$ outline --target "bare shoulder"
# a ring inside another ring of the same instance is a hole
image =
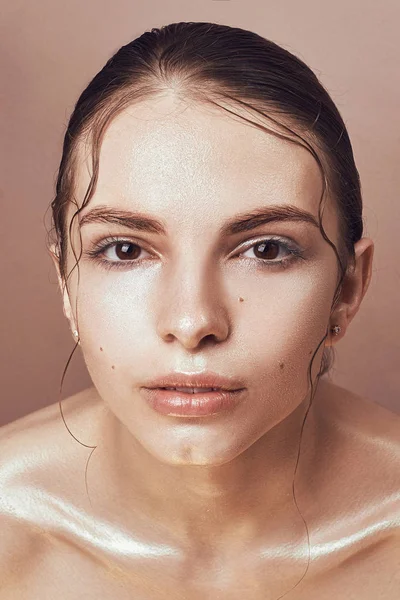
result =
[[[53,404],[38,410],[0,428],[0,527],[1,533],[0,556],[0,578],[2,585],[2,592],[26,575],[32,560],[37,560],[48,541],[50,531],[54,530],[54,519],[56,512],[62,510],[63,503],[68,501],[65,490],[74,489],[82,483],[82,466],[91,449],[82,446],[70,435],[62,419],[58,402]],[[62,401],[63,415],[73,435],[88,445],[92,444],[94,416],[101,408],[91,387]],[[71,482],[76,478],[76,482],[71,487]]]
[[[373,487],[377,494],[381,493],[387,502],[391,496],[393,500],[393,510],[397,510],[397,516],[400,517],[400,507],[398,501],[400,490],[400,415],[375,402],[327,380],[321,380],[322,390],[319,412],[321,421],[325,430],[331,432],[337,443],[336,454],[338,464],[342,464],[347,471],[348,476],[355,482],[362,478],[365,483]]]
[[[55,434],[57,436],[61,430],[66,431],[66,427],[63,423],[59,402],[55,401],[54,403],[30,413],[18,419],[0,427],[0,442],[2,450],[6,450],[9,445],[14,445],[13,449],[17,449],[15,442],[21,443],[25,439],[35,439],[39,440],[43,434],[51,436]],[[62,412],[66,418],[72,419],[72,424],[76,426],[82,431],[91,419],[92,411],[99,407],[99,398],[94,387],[90,387],[66,398],[61,401]]]
[[[400,561],[400,461],[400,416],[384,407],[347,389],[321,379],[321,393],[317,399],[317,408],[323,441],[321,447],[324,454],[324,467],[321,479],[329,492],[327,501],[324,505],[324,517],[334,533],[337,539],[349,540],[354,538],[355,543],[349,544],[348,553],[343,542],[342,557],[351,560],[361,552],[370,552],[372,548],[380,548],[380,556],[385,558],[385,564],[393,568],[393,560],[397,565]]]
[[[0,481],[3,488],[9,484],[24,481],[31,478],[33,473],[53,468],[66,463],[71,453],[75,453],[80,445],[78,440],[87,445],[91,444],[90,437],[95,431],[96,416],[105,408],[100,402],[94,388],[88,388],[68,398],[62,400],[61,405],[57,402],[26,415],[0,428],[0,450],[2,458],[0,466]]]
[[[379,455],[379,449],[382,455],[389,459],[392,457],[394,466],[399,466],[394,464],[400,457],[400,415],[369,399],[357,394],[326,379],[321,379],[320,383],[324,400],[324,416],[339,429],[352,435],[352,440],[376,450]]]

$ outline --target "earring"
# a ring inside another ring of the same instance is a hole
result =
[[[337,325],[336,325],[331,328],[331,332],[335,335],[338,335],[340,333],[341,329],[341,327]]]
[[[75,330],[74,329],[73,334],[77,339],[78,335],[79,335],[77,330]]]

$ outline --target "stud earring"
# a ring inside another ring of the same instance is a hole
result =
[[[336,325],[331,328],[331,332],[335,335],[338,335],[340,333],[341,329],[341,327],[337,325]]]
[[[78,337],[78,332],[79,331],[75,330],[74,329],[73,334],[75,337]]]

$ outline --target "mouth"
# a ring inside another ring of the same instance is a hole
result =
[[[165,387],[153,388],[155,389],[168,390],[172,391],[176,391],[189,394],[204,393],[216,391],[229,391],[223,388],[211,387],[207,388],[203,387],[194,387],[188,386],[190,387]]]
[[[212,371],[205,371],[197,373],[189,373],[174,371],[146,382],[141,389],[142,395],[152,409],[164,415],[187,417],[207,416],[234,409],[243,397],[246,388],[243,380],[229,376],[224,376]]]
[[[182,393],[207,393],[210,391],[234,391],[245,388],[244,382],[240,379],[221,375],[215,372],[209,371],[204,371],[200,373],[187,373],[175,371],[142,383],[144,388],[159,389],[178,391],[182,391]]]
[[[157,388],[142,388],[142,394],[149,406],[157,412],[164,415],[184,417],[195,417],[208,416],[234,409],[243,397],[244,389],[228,390],[221,388],[188,387],[178,388],[173,388],[159,387]]]

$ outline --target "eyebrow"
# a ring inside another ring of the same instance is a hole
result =
[[[220,228],[218,232],[221,237],[226,237],[254,229],[262,225],[273,222],[294,221],[305,222],[319,228],[319,223],[313,214],[301,208],[291,205],[270,205],[253,209],[249,212],[241,213],[227,220]],[[107,206],[98,206],[82,215],[79,221],[81,227],[93,223],[110,223],[136,230],[167,236],[167,230],[163,222],[140,212],[120,209]]]

